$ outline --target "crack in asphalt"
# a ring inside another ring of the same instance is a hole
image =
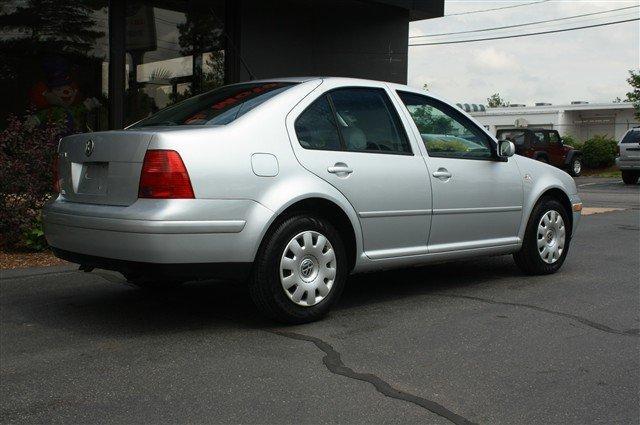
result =
[[[339,352],[328,343],[319,338],[293,332],[274,330],[269,331],[273,333],[288,338],[312,343],[326,355],[323,358],[323,362],[326,367],[331,373],[352,379],[367,382],[373,385],[378,392],[387,397],[412,403],[450,421],[455,424],[475,425],[475,423],[455,413],[436,402],[393,388],[390,384],[374,374],[357,372],[350,368],[344,365]]]
[[[525,308],[553,315],[571,319],[597,330],[613,334],[638,337],[640,334],[640,329],[631,329],[623,330],[615,329],[603,324],[575,315],[568,313],[553,310],[533,305],[520,303],[500,301],[484,298],[465,295],[439,294],[430,294],[434,296],[449,298],[455,298],[472,300],[489,304],[502,305]]]

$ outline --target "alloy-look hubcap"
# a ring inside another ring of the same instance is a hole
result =
[[[573,164],[573,170],[575,174],[579,174],[581,170],[581,163],[579,160],[575,160]]]
[[[336,260],[335,253],[329,240],[319,232],[313,231],[306,231],[300,233],[290,240],[284,250],[280,263],[280,278],[283,289],[289,298],[298,305],[307,307],[315,305],[324,299],[329,293],[333,285],[336,275]]]
[[[560,213],[554,210],[550,210],[545,213],[540,220],[537,231],[537,246],[539,254],[543,261],[549,264],[555,263],[561,256],[564,248],[566,237],[566,231],[564,222]]]

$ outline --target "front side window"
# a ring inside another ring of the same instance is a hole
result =
[[[226,86],[188,99],[162,110],[130,127],[135,128],[161,126],[192,125],[226,125],[295,84],[287,82],[268,82],[266,83],[251,83]]]
[[[534,143],[534,144],[539,145],[544,145],[545,143],[545,136],[544,132],[535,132],[533,133],[534,139],[533,137]]]
[[[428,97],[406,92],[397,92],[407,108],[420,133],[429,155],[435,157],[445,157],[471,159],[485,159],[492,158],[491,142],[484,132],[452,107]]]
[[[388,153],[411,153],[411,148],[396,111],[384,90],[369,88],[348,88],[331,91],[329,96],[334,106],[338,125],[346,150]]]
[[[551,143],[559,143],[560,139],[560,138],[557,132],[555,131],[550,131],[549,133],[548,131],[549,141]]]
[[[502,130],[498,132],[498,139],[508,140],[512,142],[517,146],[523,146],[525,143],[525,133],[526,132],[522,131]]]

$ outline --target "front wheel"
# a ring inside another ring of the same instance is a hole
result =
[[[282,221],[266,237],[258,253],[249,285],[249,291],[258,309],[267,316],[278,321],[288,323],[303,323],[317,320],[324,316],[341,295],[346,278],[348,266],[344,247],[341,237],[332,225],[326,220],[307,215],[297,214]]]
[[[621,170],[622,178],[623,182],[628,185],[632,185],[637,184],[640,176],[640,171],[633,171],[623,170],[622,172]]]
[[[555,273],[562,266],[568,252],[570,241],[570,223],[567,211],[559,201],[553,198],[545,197],[540,200],[533,210],[528,222],[521,250],[514,254],[514,259],[518,267],[527,274],[538,275]]]
[[[580,158],[573,158],[570,164],[569,172],[571,176],[576,177],[580,176],[582,168],[582,163]]]

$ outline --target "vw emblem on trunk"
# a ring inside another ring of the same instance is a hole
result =
[[[94,147],[94,142],[90,139],[86,142],[85,149],[85,154],[88,158],[93,153]]]

